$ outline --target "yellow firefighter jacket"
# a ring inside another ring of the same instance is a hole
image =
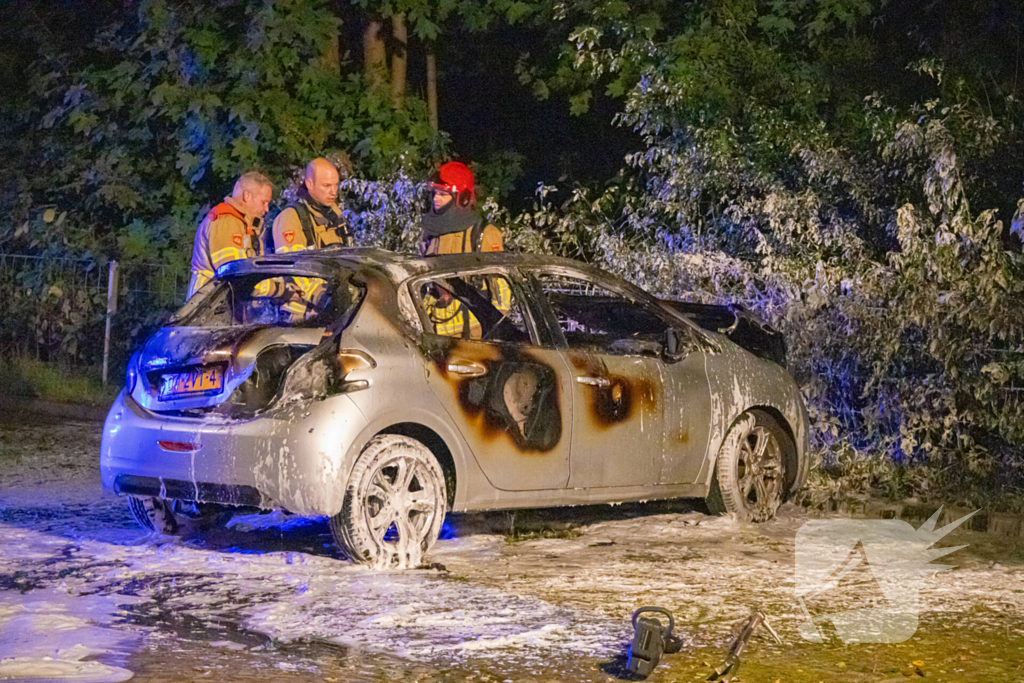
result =
[[[457,253],[503,251],[503,239],[501,231],[495,226],[487,224],[479,232],[471,228],[464,231],[435,236],[423,236],[420,245],[421,255],[428,256]],[[423,302],[436,334],[474,340],[481,339],[481,326],[475,315],[464,307],[458,300],[452,299],[443,302],[428,296],[424,298]],[[495,308],[505,314],[509,312],[511,305],[511,292],[504,277],[488,277],[482,284],[482,292],[486,292]],[[474,232],[478,232],[478,244],[474,244]]]
[[[213,277],[215,272],[220,266],[235,260],[255,257],[262,253],[262,231],[257,227],[259,220],[245,213],[237,205],[233,197],[226,197],[223,202],[214,207],[199,225],[196,234],[191,264],[191,279],[188,292],[188,299]]]
[[[272,232],[274,253],[287,253],[312,249],[317,249],[336,244],[350,246],[348,235],[342,228],[331,228],[327,219],[307,201],[299,200],[308,213],[311,221],[305,226],[295,205],[289,205],[274,220]],[[297,301],[286,304],[285,309],[291,314],[300,319],[304,317],[310,305],[314,304],[325,292],[325,283],[321,280],[304,277],[294,277],[293,281],[300,289],[303,301]],[[340,209],[337,204],[332,204],[330,208],[340,216]]]
[[[350,241],[347,233],[338,234],[340,229],[331,228],[327,219],[308,202],[300,200],[301,204],[308,212],[311,219],[309,226],[304,226],[295,205],[288,206],[278,215],[273,224],[273,244],[275,253],[286,253],[310,249],[316,249],[335,244],[350,246]],[[330,208],[340,216],[340,209],[337,204],[332,204]],[[311,228],[312,236],[308,235]]]

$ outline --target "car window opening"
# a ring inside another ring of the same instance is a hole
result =
[[[546,295],[569,348],[618,355],[659,355],[666,332],[672,324],[655,309],[589,281],[560,275],[540,274],[537,279],[542,292]]]
[[[507,278],[502,275],[480,275],[468,277],[448,277],[423,283],[420,288],[420,296],[423,308],[430,323],[430,331],[438,335],[480,341],[499,343],[530,343],[531,339],[521,304]]]
[[[260,325],[283,327],[314,327],[323,326],[344,315],[359,298],[359,289],[347,279],[343,280],[318,277],[252,274],[223,278],[217,287],[197,293],[203,299],[197,303],[190,302],[171,320],[174,326],[211,328]]]

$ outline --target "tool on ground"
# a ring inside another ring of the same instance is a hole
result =
[[[673,635],[674,619],[670,611],[660,607],[646,606],[638,609],[632,614],[632,622],[634,629],[634,635],[627,664],[627,670],[631,675],[641,678],[646,678],[659,662],[662,653],[678,653],[682,645],[681,639]],[[659,613],[668,617],[668,626],[663,626],[660,620],[654,617],[640,616],[646,613]]]
[[[743,624],[738,634],[731,643],[727,657],[715,670],[707,680],[715,681],[730,673],[734,673],[738,670],[740,663],[739,659],[748,642],[759,626],[764,626],[773,637],[777,643],[782,644],[781,639],[769,623],[767,615],[762,611],[755,609]]]

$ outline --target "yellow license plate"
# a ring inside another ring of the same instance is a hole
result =
[[[206,367],[175,373],[168,373],[163,376],[160,391],[160,398],[173,398],[187,395],[213,393],[221,390],[223,386],[223,370],[219,367]]]

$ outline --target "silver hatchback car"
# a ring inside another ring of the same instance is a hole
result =
[[[662,301],[596,268],[561,258],[504,253],[455,255],[422,259],[375,249],[329,249],[229,263],[135,354],[129,365],[125,389],[112,406],[104,427],[100,462],[103,486],[125,497],[139,523],[170,534],[183,524],[210,525],[240,511],[281,509],[302,516],[327,516],[337,545],[354,561],[385,567],[416,565],[436,538],[447,511],[540,507],[686,497],[706,498],[710,510],[754,521],[765,521],[807,478],[808,418],[798,387],[787,371],[777,335],[736,310]]]

